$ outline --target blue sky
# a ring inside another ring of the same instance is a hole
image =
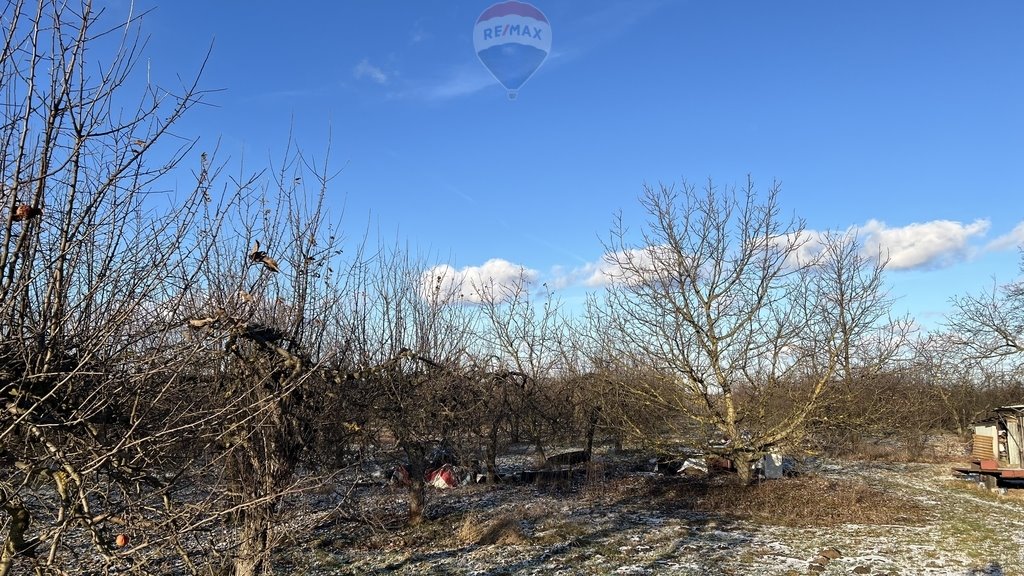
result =
[[[951,295],[982,289],[1018,276],[1018,244],[1024,243],[1024,181],[1019,174],[1024,151],[1024,4],[1018,2],[906,1],[533,1],[551,22],[552,48],[547,60],[512,102],[479,61],[473,49],[473,24],[490,1],[244,3],[140,0],[134,10],[156,6],[142,26],[150,38],[146,53],[153,79],[164,84],[194,73],[212,42],[212,54],[202,82],[214,104],[187,117],[175,132],[200,139],[200,151],[220,143],[220,154],[256,167],[279,155],[290,132],[306,152],[321,158],[330,134],[334,166],[344,170],[329,194],[356,238],[369,225],[450,260],[455,268],[490,266],[467,273],[501,274],[524,265],[572,302],[590,288],[586,282],[602,258],[601,242],[617,209],[639,227],[637,196],[645,183],[702,182],[710,176],[723,185],[742,184],[749,172],[764,188],[779,179],[785,208],[797,212],[813,230],[857,228],[864,240],[893,254],[889,280],[900,311],[910,311],[923,326],[936,326]],[[126,0],[111,0],[109,10],[124,10]]]

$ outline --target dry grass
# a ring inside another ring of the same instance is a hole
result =
[[[768,482],[740,489],[713,491],[704,503],[708,510],[745,517],[761,523],[800,527],[825,527],[846,524],[875,525],[921,525],[928,517],[927,509],[917,501],[884,492],[858,480],[839,480],[814,477],[804,477]]]
[[[528,539],[522,529],[520,522],[510,515],[504,515],[486,521],[473,514],[469,514],[464,518],[458,534],[460,540],[465,544],[485,546],[494,545],[515,545],[527,543]]]
[[[942,433],[916,439],[889,439],[869,440],[858,443],[836,455],[845,458],[873,462],[904,463],[933,463],[944,464],[963,461],[967,455],[966,444],[962,438],[950,433]]]
[[[928,510],[917,501],[884,492],[858,480],[840,480],[809,476],[771,481],[744,487],[733,484],[722,478],[696,481],[671,478],[648,478],[642,486],[634,486],[635,498],[648,501],[651,507],[684,509],[708,514],[755,521],[762,524],[798,527],[826,527],[847,524],[872,525],[921,525],[928,519]]]

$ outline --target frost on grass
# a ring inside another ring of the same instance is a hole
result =
[[[611,465],[606,479],[547,485],[505,484],[494,487],[474,486],[431,492],[427,524],[409,529],[400,524],[401,494],[380,488],[367,488],[365,517],[371,522],[337,522],[317,531],[312,545],[290,549],[292,574],[426,573],[471,574],[731,574],[791,575],[796,574],[943,575],[1024,574],[1022,531],[1017,520],[1024,514],[1024,499],[990,494],[969,483],[952,480],[947,466],[840,462],[821,474],[737,488],[724,477],[703,481],[631,472]]]

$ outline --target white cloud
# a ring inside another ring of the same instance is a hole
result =
[[[637,248],[632,248],[604,254],[600,260],[588,263],[568,271],[561,267],[553,267],[551,284],[557,289],[581,284],[586,287],[593,288],[616,285],[635,284],[641,279],[652,280],[662,279],[670,282],[680,274],[679,265],[696,265],[682,262],[680,254],[667,245],[655,245]],[[801,237],[802,245],[799,252],[792,263],[807,262],[816,257],[821,250],[823,233],[808,231]],[[772,245],[783,246],[787,241],[783,236],[772,241]],[[704,274],[706,270],[697,270],[698,276]],[[707,266],[706,261],[701,267]]]
[[[978,246],[971,241],[985,235],[990,225],[987,220],[980,219],[968,224],[947,220],[936,220],[899,227],[891,227],[881,221],[872,219],[862,225],[851,226],[847,230],[835,232],[804,229],[795,240],[798,248],[787,258],[791,266],[810,264],[820,257],[829,235],[856,235],[863,246],[863,254],[868,257],[889,256],[889,270],[933,269],[947,266],[971,256]],[[625,268],[637,270],[644,276],[655,275],[657,270],[675,266],[675,259],[666,246],[652,246],[604,254],[601,259],[570,270],[560,267],[552,268],[550,284],[557,289],[580,285],[592,288],[630,282],[630,274],[624,270],[623,263],[630,263]],[[985,249],[996,250],[1024,244],[1024,221],[1013,230],[988,244]],[[793,240],[793,236],[780,236],[772,240],[772,244],[781,249]]]
[[[625,276],[620,266],[614,259],[616,255],[610,254],[606,254],[599,262],[588,263],[575,271],[581,278],[585,286],[592,287],[598,287],[613,284],[615,278]]]
[[[787,255],[786,264],[791,267],[805,266],[813,263],[820,258],[828,241],[828,232],[809,229],[804,229],[798,233],[782,235],[771,238],[770,243],[780,251],[791,251]]]
[[[1024,221],[1022,221],[1010,232],[999,237],[990,242],[986,247],[987,250],[994,251],[1004,250],[1022,246],[1024,246]]]
[[[599,261],[587,263],[570,271],[557,266],[552,272],[554,277],[551,282],[556,289],[579,284],[589,287],[598,287],[632,282],[641,277],[653,277],[658,270],[670,265],[674,267],[675,257],[667,246],[649,246],[641,248],[632,248],[603,255]]]
[[[383,85],[388,83],[389,77],[381,68],[370,63],[368,59],[365,58],[353,68],[353,74],[356,79],[368,78],[375,83]]]
[[[871,257],[889,257],[887,269],[894,270],[928,269],[944,267],[969,257],[977,247],[970,240],[986,235],[990,223],[982,218],[969,224],[947,220],[936,220],[920,223],[914,223],[899,227],[890,227],[884,222],[872,219],[862,225],[854,225],[839,234],[855,234],[863,246],[863,255]],[[791,263],[807,264],[821,254],[829,232],[808,229],[801,232],[798,249],[790,258]],[[1024,236],[1024,226],[1020,233]]]
[[[435,266],[424,271],[421,276],[421,293],[428,297],[439,294],[441,298],[453,298],[464,302],[479,303],[483,300],[481,293],[491,292],[500,298],[515,290],[523,282],[528,284],[535,282],[540,274],[536,271],[500,258],[493,258],[478,266],[469,266],[458,269],[446,264]]]
[[[550,270],[547,276],[549,278],[548,283],[551,288],[558,290],[570,287],[576,285],[579,281],[579,276],[577,272],[579,268],[570,270],[561,265],[555,265]]]
[[[894,270],[929,269],[943,267],[968,257],[976,247],[970,241],[976,237],[983,236],[989,230],[989,221],[980,219],[968,224],[947,220],[936,220],[899,227],[890,227],[884,222],[872,219],[862,225],[851,226],[844,232],[831,234],[854,234],[863,246],[863,255],[874,258],[880,256],[889,258],[887,269]],[[798,249],[790,258],[791,263],[807,264],[821,254],[829,232],[808,229],[801,232]]]
[[[576,268],[568,269],[562,266],[556,266],[551,269],[549,284],[556,289],[563,289],[582,284],[589,287],[595,287],[609,284],[616,268],[603,258],[595,262],[589,262]]]
[[[988,231],[990,223],[986,220],[980,219],[968,224],[947,220],[937,220],[921,223],[914,223],[900,227],[889,227],[883,222],[872,219],[863,225],[854,228],[861,239],[867,252],[872,255],[880,253],[889,258],[888,269],[901,270],[944,267],[969,256],[972,250],[971,239],[977,236],[982,236]]]

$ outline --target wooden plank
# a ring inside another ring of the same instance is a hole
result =
[[[995,460],[994,443],[994,438],[990,436],[974,434],[972,441],[972,458],[984,460]]]
[[[980,468],[983,470],[995,470],[999,468],[999,462],[993,459],[981,459],[979,462]]]
[[[1024,479],[1024,469],[981,469],[977,467],[954,467],[952,471],[963,474],[975,474],[983,476],[1007,478],[1008,479]]]

